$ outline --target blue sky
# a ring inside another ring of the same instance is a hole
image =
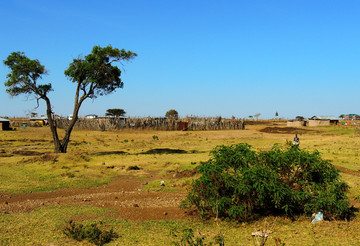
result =
[[[0,58],[3,62],[12,51],[23,51],[30,59],[38,59],[50,72],[43,81],[52,83],[54,90],[50,95],[55,113],[65,116],[72,113],[75,87],[64,75],[64,71],[72,60],[80,55],[86,56],[95,45],[109,45],[135,52],[139,55],[133,61],[124,64],[122,78],[125,84],[123,88],[108,96],[86,101],[80,111],[80,115],[93,114],[104,115],[108,108],[123,108],[129,116],[164,116],[169,109],[176,109],[181,115],[237,117],[241,118],[261,112],[260,118],[274,118],[276,111],[282,118],[293,118],[297,116],[330,115],[338,116],[343,113],[360,113],[360,28],[359,1],[308,1],[304,0],[264,1],[211,1],[133,0],[129,1],[113,0],[101,1],[50,1],[4,0],[0,9],[1,41]],[[0,67],[0,116],[24,116],[34,110],[37,102],[23,96],[10,98],[4,85],[8,69],[3,63]],[[42,102],[36,112],[45,114],[45,106]]]

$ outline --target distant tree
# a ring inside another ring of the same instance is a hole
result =
[[[262,113],[258,113],[253,116],[258,120],[258,118],[261,114]]]
[[[342,114],[338,117],[341,118],[343,119],[345,115],[343,114]]]
[[[247,116],[251,119],[254,117],[251,115]]]
[[[296,120],[303,121],[305,118],[302,116],[296,116]]]
[[[279,115],[277,111],[275,114],[275,117],[278,117]]]
[[[117,117],[123,116],[127,113],[123,110],[125,109],[107,109],[106,114],[104,115],[108,116]]]
[[[170,109],[172,110],[167,111],[165,117],[173,119],[177,119],[178,117],[178,112],[174,109]]]
[[[65,130],[64,136],[62,140],[59,139],[55,117],[49,97],[48,93],[53,90],[51,83],[45,84],[39,84],[38,80],[48,73],[45,67],[37,60],[32,60],[25,56],[24,52],[12,52],[3,63],[9,67],[11,71],[7,76],[7,81],[5,82],[6,90],[11,96],[16,96],[23,94],[34,96],[39,104],[40,98],[46,102],[48,121],[52,133],[55,149],[55,153],[66,153],[71,133],[75,124],[78,119],[78,114],[80,107],[86,98],[96,99],[99,96],[107,95],[113,92],[118,88],[123,88],[123,81],[120,79],[121,71],[118,67],[113,65],[114,62],[121,61],[127,61],[133,59],[137,54],[130,51],[120,50],[109,45],[103,48],[99,46],[94,46],[91,53],[84,57],[75,59],[64,72],[67,77],[76,84],[75,97],[73,116]]]

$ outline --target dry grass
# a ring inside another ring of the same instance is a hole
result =
[[[111,179],[121,174],[141,176],[150,171],[157,171],[164,175],[170,172],[192,169],[202,161],[209,159],[209,152],[217,145],[228,145],[243,142],[248,143],[258,150],[268,150],[276,143],[284,144],[294,137],[294,133],[268,133],[258,131],[269,126],[261,125],[250,125],[247,130],[190,132],[142,131],[120,131],[114,132],[74,131],[67,154],[53,154],[53,147],[49,129],[45,127],[20,129],[16,131],[0,132],[0,192],[20,193],[58,189],[60,188],[94,186],[109,183]],[[360,229],[360,222],[358,218],[350,222],[340,221],[323,222],[314,225],[310,223],[311,218],[301,217],[294,221],[284,218],[268,218],[264,220],[241,224],[219,221],[164,221],[156,222],[152,221],[139,223],[106,218],[107,212],[95,208],[67,207],[61,206],[56,208],[46,207],[24,214],[0,214],[0,245],[24,245],[77,244],[62,235],[60,228],[66,218],[80,216],[102,218],[108,225],[112,225],[121,237],[108,245],[169,245],[173,239],[169,235],[170,226],[182,227],[188,226],[209,236],[214,232],[221,230],[225,235],[225,245],[255,245],[250,233],[265,226],[267,222],[274,222],[273,231],[266,245],[275,245],[275,238],[279,238],[287,245],[360,245],[360,237],[357,233]],[[360,171],[360,158],[359,154],[360,136],[354,133],[354,129],[337,127],[321,127],[319,128],[302,128],[300,136],[301,148],[311,151],[318,149],[325,159],[331,159],[334,165],[356,172]],[[350,199],[360,195],[360,184],[359,177],[350,173],[342,173],[343,178],[351,185]],[[191,182],[191,177],[176,180],[178,188]],[[142,172],[133,172],[126,170],[130,166],[139,166]],[[173,150],[162,153],[146,154],[148,150]],[[281,122],[275,127],[285,127]],[[147,189],[154,189],[150,182]],[[87,245],[85,242],[76,245]],[[353,200],[354,204],[360,205]]]

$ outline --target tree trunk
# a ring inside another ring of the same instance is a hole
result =
[[[53,118],[53,114],[51,108],[51,104],[49,98],[45,96],[45,97],[42,98],[45,100],[47,107],[47,113],[48,121],[52,134],[54,145],[54,152],[57,153],[64,153],[67,151],[63,152],[63,148],[58,136],[56,122],[55,118]]]
[[[86,98],[87,96],[85,95],[81,97],[79,101],[78,100],[78,92],[77,90],[74,107],[73,116],[72,120],[71,120],[69,125],[65,131],[65,135],[60,144],[61,149],[60,153],[66,153],[68,145],[70,141],[70,136],[73,129],[77,120],[78,120],[78,115],[80,107],[82,103]]]

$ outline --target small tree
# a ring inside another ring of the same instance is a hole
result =
[[[277,111],[276,110],[275,117],[278,117],[279,115]]]
[[[106,114],[104,115],[108,116],[117,117],[124,116],[126,113],[124,109],[107,109]]]
[[[258,120],[258,118],[261,114],[262,113],[258,113],[253,116],[257,119],[255,120]]]
[[[342,114],[338,117],[342,119],[343,119],[345,115],[343,114]]]
[[[296,116],[296,120],[303,121],[305,118],[302,116]]]
[[[165,117],[173,119],[177,119],[178,117],[178,112],[174,109],[170,109],[172,110],[167,111]]]
[[[66,153],[71,133],[75,124],[78,119],[78,112],[83,102],[88,98],[94,99],[99,96],[107,95],[113,92],[118,88],[123,88],[123,81],[120,79],[121,71],[118,67],[114,66],[112,62],[123,61],[127,61],[133,59],[137,54],[130,51],[120,50],[109,45],[103,48],[99,46],[95,46],[90,54],[82,58],[75,59],[64,72],[67,77],[78,86],[76,86],[73,114],[72,119],[66,128],[64,137],[61,141],[58,136],[56,123],[50,100],[48,94],[52,89],[51,83],[45,84],[39,84],[38,80],[48,73],[45,68],[38,60],[32,60],[25,56],[24,52],[12,52],[3,63],[10,68],[11,72],[7,76],[7,81],[5,82],[6,90],[11,96],[17,96],[21,94],[33,95],[39,103],[40,98],[45,101],[47,109],[47,113],[49,124],[52,134],[55,147],[55,153]]]

